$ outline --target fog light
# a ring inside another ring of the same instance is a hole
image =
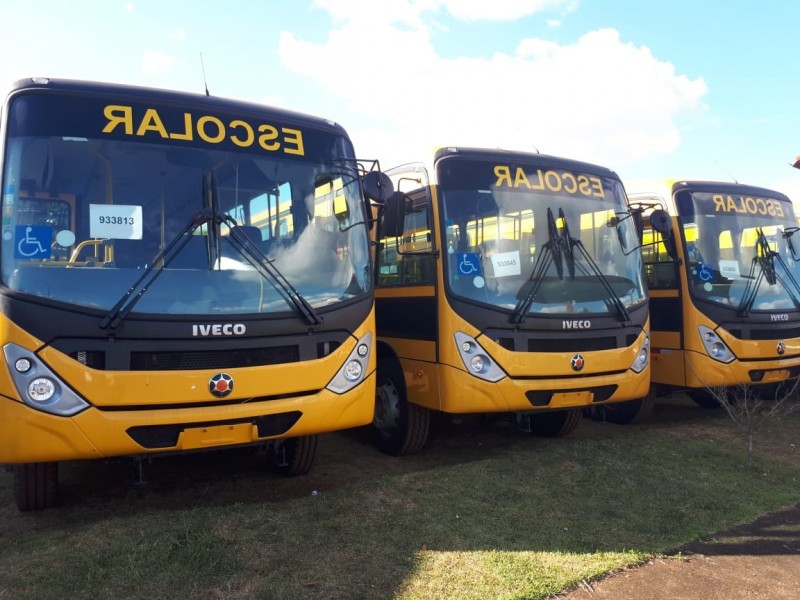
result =
[[[54,395],[56,391],[56,387],[54,382],[48,378],[41,377],[33,380],[28,386],[28,395],[32,401],[43,403],[50,400]]]

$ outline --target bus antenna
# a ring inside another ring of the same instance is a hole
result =
[[[726,172],[728,176],[732,179],[734,183],[738,184],[739,183],[737,179],[718,161],[715,161],[718,166],[724,171]]]
[[[208,89],[205,71],[202,53],[201,51],[200,55],[201,65],[201,69],[202,71],[205,90],[205,94],[206,96],[210,96],[209,90]]]

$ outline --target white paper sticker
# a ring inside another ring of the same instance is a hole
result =
[[[735,260],[719,260],[719,271],[722,276],[728,279],[740,279],[741,277],[739,266],[739,262]]]
[[[142,207],[131,205],[90,204],[90,238],[142,240]]]
[[[491,256],[492,264],[495,277],[517,276],[521,274],[520,254],[519,251],[512,251],[510,252],[496,253]]]

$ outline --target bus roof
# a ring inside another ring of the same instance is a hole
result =
[[[117,96],[143,100],[185,103],[189,105],[216,109],[231,112],[268,113],[281,120],[329,130],[334,129],[346,137],[349,137],[343,127],[334,121],[306,114],[257,103],[197,93],[96,81],[38,77],[17,80],[11,87],[8,96],[27,90],[43,89],[80,94],[85,93]]]
[[[659,201],[670,214],[675,215],[674,194],[682,190],[704,192],[712,192],[735,195],[741,195],[762,196],[786,202],[791,204],[791,200],[785,194],[768,188],[728,181],[669,179],[648,179],[644,180],[625,180],[624,185],[630,202],[645,201]]]
[[[441,147],[434,153],[434,166],[438,161],[449,157],[456,156],[488,160],[529,160],[545,167],[550,166],[555,168],[588,173],[619,179],[618,175],[611,169],[595,164],[566,158],[526,151],[515,151],[497,148],[455,147]]]

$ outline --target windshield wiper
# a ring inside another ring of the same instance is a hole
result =
[[[750,271],[747,277],[747,283],[743,292],[739,316],[746,317],[752,309],[761,284],[764,279],[771,285],[778,283],[786,290],[796,308],[800,308],[800,301],[795,293],[800,293],[800,286],[778,252],[771,249],[767,238],[761,227],[756,229],[757,236],[755,248],[756,254],[751,263]],[[776,261],[780,264],[788,278],[789,284],[780,276],[775,268]],[[787,238],[793,234],[796,229],[788,234],[784,233]],[[755,275],[755,269],[760,266],[758,276]]]
[[[610,303],[616,310],[620,321],[629,321],[630,317],[623,303],[613,288],[607,277],[602,271],[586,249],[580,239],[571,237],[568,224],[563,209],[559,209],[559,218],[562,222],[562,237],[566,247],[565,254],[570,257],[568,264],[570,268],[570,275],[574,280],[575,270],[574,249],[577,248],[587,264],[590,268],[591,272],[600,282],[607,294],[607,298]],[[581,268],[582,274],[587,275],[591,273],[584,268]]]
[[[130,312],[156,279],[189,242],[195,231],[202,225],[214,221],[215,217],[212,209],[208,208],[203,210],[195,212],[184,227],[155,257],[132,286],[121,297],[100,322],[100,327],[114,329]]]
[[[226,215],[220,218],[230,227],[230,241],[236,243],[235,247],[244,258],[280,293],[294,306],[310,325],[320,325],[324,321],[302,294],[297,290],[274,264],[274,261],[265,256],[255,244],[238,226],[237,222],[232,218]]]
[[[526,282],[521,286],[519,293],[532,282],[534,283],[527,292],[518,302],[511,316],[511,322],[516,323],[522,322],[542,284],[545,276],[551,264],[555,263],[559,279],[563,281],[563,257],[561,248],[562,240],[558,233],[552,210],[548,206],[547,211],[548,233],[548,240],[542,247],[542,251],[538,256],[530,276]]]

